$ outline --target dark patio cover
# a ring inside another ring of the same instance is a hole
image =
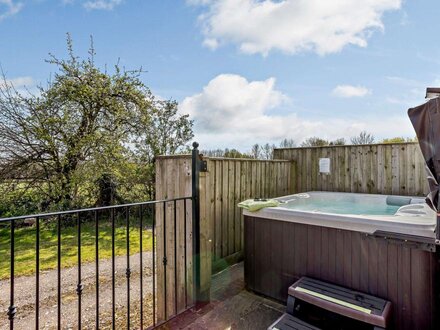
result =
[[[432,209],[438,212],[439,210],[439,193],[440,171],[440,98],[438,97],[425,102],[425,104],[409,109],[408,112],[409,117],[416,132],[420,147],[426,163],[427,172],[430,191],[427,197],[427,203]]]

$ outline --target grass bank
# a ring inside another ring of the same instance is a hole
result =
[[[15,229],[15,276],[34,274],[36,267],[36,231],[35,226]],[[40,224],[40,270],[48,270],[57,268],[57,229],[55,225],[51,224]],[[62,228],[61,235],[61,260],[62,268],[75,266],[78,263],[77,226]],[[93,222],[81,224],[81,258],[82,262],[90,262],[95,260],[95,226]],[[10,230],[7,226],[0,229],[0,279],[9,278],[10,272]],[[112,230],[110,222],[99,223],[99,259],[111,258],[112,238]],[[126,254],[126,226],[119,222],[115,227],[115,251],[116,255],[122,255]],[[129,233],[130,247],[130,254],[132,254],[140,252],[140,231],[139,224],[132,222]],[[142,232],[143,234],[143,251],[152,251],[152,233],[150,229],[144,228]]]

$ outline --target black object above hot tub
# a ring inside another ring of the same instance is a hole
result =
[[[408,115],[416,132],[420,147],[426,163],[427,177],[430,191],[427,197],[427,203],[433,210],[437,212],[436,239],[436,244],[440,244],[440,218],[439,214],[440,206],[439,192],[440,172],[440,98],[436,97],[427,101],[425,104],[419,106],[408,110]]]
[[[438,212],[439,210],[439,193],[440,171],[440,98],[437,97],[428,101],[424,104],[410,109],[408,111],[408,115],[416,132],[420,147],[426,163],[427,172],[430,191],[427,197],[427,203],[432,209]]]

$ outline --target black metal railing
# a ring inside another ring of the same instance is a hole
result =
[[[4,252],[4,245],[9,252],[9,277],[2,282],[9,280],[9,301],[6,314],[0,315],[0,329],[7,328],[13,329],[17,321],[22,321],[20,306],[20,296],[16,294],[16,280],[17,251],[17,233],[28,219],[34,219],[33,231],[28,231],[25,235],[35,235],[35,281],[34,321],[27,320],[25,324],[19,324],[20,328],[30,328],[33,322],[36,329],[40,329],[41,313],[41,292],[46,288],[40,284],[42,231],[51,230],[56,237],[56,264],[56,305],[51,312],[56,313],[56,319],[49,327],[63,328],[63,309],[63,244],[62,239],[64,231],[74,229],[73,237],[76,251],[76,285],[74,289],[77,299],[77,320],[76,328],[81,329],[82,325],[92,327],[90,315],[84,320],[84,307],[90,312],[90,306],[83,305],[83,293],[87,290],[90,303],[90,292],[95,291],[94,325],[97,330],[101,327],[121,328],[120,318],[116,318],[118,311],[117,303],[116,252],[116,230],[122,227],[125,232],[125,251],[126,313],[125,317],[127,329],[134,328],[154,328],[172,318],[182,311],[182,306],[178,307],[177,298],[178,292],[177,279],[184,277],[184,310],[201,301],[207,301],[206,292],[200,292],[200,229],[199,174],[204,168],[204,163],[199,156],[198,144],[194,142],[192,154],[192,196],[112,206],[22,216],[0,219],[0,230],[9,230],[9,242],[0,242]],[[111,298],[103,300],[101,294],[100,261],[100,235],[103,225],[110,225],[111,241],[110,245],[111,255],[107,260],[111,260],[111,279],[106,279],[105,285],[110,282]],[[134,325],[132,319],[132,297],[131,293],[133,269],[130,262],[132,252],[130,242],[130,229],[139,229],[139,301],[134,308],[139,308],[139,318]],[[94,269],[94,282],[84,285],[82,248],[85,243],[81,240],[84,226],[91,228],[94,251],[94,263],[88,255],[87,264],[91,262]],[[184,261],[184,274],[178,274],[177,261],[178,257],[177,230],[177,221],[183,221],[184,251],[178,252]],[[147,307],[144,303],[144,281],[147,275],[151,277],[151,299]],[[144,274],[144,247],[151,252],[151,274]],[[167,226],[173,226],[174,251],[168,251],[171,247],[167,241]],[[174,313],[167,313],[169,290],[174,289]],[[173,274],[167,274],[168,256],[174,259]],[[145,230],[151,234],[151,247],[145,246],[144,237]],[[192,241],[187,241],[187,220],[191,221]],[[174,277],[174,288],[167,288],[167,283],[170,276]],[[102,309],[109,310],[111,305],[110,317],[105,313],[106,322],[101,322],[104,313]],[[183,208],[183,218],[177,214],[178,207]],[[192,292],[189,291],[189,274],[192,279]],[[192,252],[190,257],[187,252],[187,245],[191,246]],[[158,220],[162,226],[159,236],[157,225]],[[192,258],[192,269],[188,264],[188,257]],[[162,311],[161,317],[158,316],[158,303]],[[157,271],[159,262],[162,270],[159,275]],[[188,203],[193,211],[188,215]],[[150,320],[145,321],[146,310]],[[2,292],[4,298],[8,293]],[[157,299],[160,293],[161,300]]]
[[[27,234],[35,234],[35,274],[35,281],[34,324],[36,329],[40,329],[41,313],[41,291],[45,289],[40,284],[41,262],[41,232],[49,228],[56,236],[56,307],[56,327],[60,330],[63,326],[63,285],[62,281],[63,257],[63,231],[76,226],[76,251],[77,259],[76,270],[77,328],[81,329],[82,325],[92,326],[88,317],[87,324],[82,324],[84,320],[82,300],[85,288],[90,292],[92,284],[85,286],[83,282],[82,231],[84,225],[92,226],[94,235],[94,272],[95,328],[105,327],[118,328],[122,326],[116,318],[117,312],[116,243],[116,229],[125,226],[126,253],[125,270],[126,292],[126,328],[154,328],[172,318],[183,310],[177,306],[178,289],[177,284],[178,272],[177,261],[178,251],[177,236],[178,206],[183,208],[183,227],[184,244],[183,249],[184,269],[184,310],[198,302],[207,300],[206,294],[200,291],[200,216],[199,193],[199,175],[204,163],[199,157],[198,144],[194,142],[192,154],[192,196],[121,205],[20,216],[0,219],[0,230],[9,230],[9,267],[9,300],[6,314],[0,315],[0,329],[7,328],[7,322],[12,330],[20,315],[20,305],[17,301],[16,286],[16,265],[17,248],[16,233],[26,220],[34,219],[34,231]],[[104,223],[111,226],[111,306],[111,321],[107,324],[101,322],[102,306],[108,307],[108,299],[102,302],[100,282],[100,226]],[[133,270],[130,263],[131,248],[130,241],[130,230],[134,227],[139,230],[139,303],[134,307],[139,308],[139,324],[132,323],[132,301],[131,290]],[[171,256],[169,249],[166,226],[174,226],[173,248],[174,270],[174,282],[174,314],[167,313],[167,256]],[[152,288],[151,290],[152,302],[146,307],[144,303],[144,248],[150,248],[152,268],[151,277]],[[158,262],[163,264],[161,295],[163,301],[158,301],[158,275],[157,271]],[[151,247],[146,247],[143,238],[146,229],[151,233]],[[192,224],[192,241],[187,243],[187,223],[190,219]],[[188,298],[188,284],[189,270],[193,280],[191,299]],[[159,238],[157,231],[157,220],[161,220],[162,228]],[[158,317],[158,306],[159,302],[165,316]],[[159,244],[161,249],[162,260],[156,260]],[[145,311],[148,307],[149,322],[144,322]],[[192,248],[191,256],[186,255],[188,243]],[[192,268],[188,267],[188,257],[192,257]],[[192,210],[191,214],[187,216],[188,202]],[[30,323],[19,327],[32,328]],[[173,217],[172,222],[166,217]],[[50,324],[51,329],[55,324]],[[5,242],[0,242],[4,246]]]
[[[63,322],[62,315],[62,236],[65,226],[76,227],[77,264],[76,268],[77,278],[76,284],[77,304],[77,328],[82,328],[83,316],[82,296],[85,289],[82,276],[82,225],[91,223],[94,228],[95,290],[95,325],[97,329],[103,326],[100,322],[100,244],[100,227],[105,221],[109,221],[111,226],[111,327],[114,329],[121,326],[116,324],[116,270],[115,266],[116,252],[116,228],[125,226],[126,254],[125,280],[126,284],[126,329],[135,328],[154,327],[165,320],[157,320],[157,277],[156,264],[157,252],[156,211],[157,207],[163,208],[161,221],[164,227],[171,224],[174,226],[174,255],[175,301],[177,301],[177,278],[178,274],[177,261],[177,206],[182,207],[184,211],[183,224],[184,236],[186,240],[187,207],[189,202],[193,205],[194,197],[186,197],[122,205],[32,215],[0,219],[0,225],[10,230],[10,244],[9,307],[5,316],[0,318],[0,328],[6,325],[4,321],[9,322],[10,329],[14,329],[14,323],[20,312],[20,306],[16,306],[15,277],[16,253],[16,231],[23,221],[30,218],[35,219],[35,319],[35,329],[40,328],[40,290],[44,289],[40,282],[40,258],[41,236],[42,227],[46,229],[50,226],[57,236],[56,241],[57,302],[56,309],[57,316],[56,323],[57,328],[61,330]],[[131,281],[132,269],[130,263],[130,230],[136,225],[140,231],[139,240],[139,303],[140,317],[139,324],[134,324],[131,320]],[[145,248],[143,238],[145,230],[149,230],[152,238],[150,250],[152,254],[152,305],[149,312],[152,317],[151,324],[144,324],[144,276],[143,272],[144,258],[143,252]],[[183,245],[185,277],[185,308],[189,308],[187,292],[187,243]],[[165,260],[167,255],[167,230],[162,229],[160,240],[163,245]],[[164,292],[163,297],[167,297],[166,278],[166,261],[164,260]],[[170,212],[167,208],[172,207],[173,222],[168,224],[166,219]],[[168,319],[175,315],[167,315]],[[31,328],[31,323],[25,325]],[[164,304],[166,309],[166,300]]]

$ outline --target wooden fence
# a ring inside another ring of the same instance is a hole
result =
[[[307,191],[334,191],[426,196],[428,190],[424,162],[418,144],[414,143],[353,146],[337,146],[305,148],[276,149],[273,156],[278,160],[269,160],[206,158],[208,171],[200,173],[200,204],[201,232],[200,236],[201,262],[201,290],[209,290],[211,274],[243,258],[243,218],[241,210],[236,206],[241,200],[257,197],[274,197]],[[192,233],[191,202],[185,206],[179,201],[176,206],[176,227],[171,220],[163,223],[163,208],[156,210],[157,237],[162,237],[165,229],[166,242],[164,246],[158,246],[156,259],[159,274],[165,273],[164,277],[158,275],[158,299],[167,300],[166,309],[157,311],[160,319],[184,309],[185,297],[192,301],[193,278],[192,273]],[[191,156],[185,155],[156,157],[156,200],[180,197],[191,196]],[[330,158],[330,174],[320,174],[318,168],[319,158]],[[165,211],[166,219],[174,219],[174,205],[167,205]],[[167,271],[165,272],[162,261],[165,256],[167,260]],[[185,292],[185,269],[188,274]],[[178,247],[178,253],[174,254],[175,243]],[[186,245],[186,269],[184,249]],[[177,277],[174,270],[177,266]]]
[[[212,158],[204,158],[207,162],[207,171],[200,174],[200,194],[201,222],[203,226],[201,230],[202,267],[211,269],[215,272],[242,258],[243,243],[243,219],[241,210],[236,205],[241,201],[249,198],[260,197],[273,197],[286,195],[290,193],[291,181],[295,176],[294,162],[282,160],[277,161],[267,160]],[[191,194],[191,158],[188,154],[177,156],[165,156],[157,157],[156,164],[156,199],[172,198]],[[169,246],[165,251],[173,251],[173,244],[174,230],[170,223],[166,225],[166,236],[170,237]],[[177,230],[182,231],[183,214],[178,205],[177,219]],[[156,216],[159,234],[162,229],[161,210],[159,210]],[[191,219],[187,217],[187,243],[191,237]],[[179,244],[183,244],[184,235],[180,232],[177,235]],[[173,288],[174,278],[168,278],[167,287]],[[174,261],[174,255],[167,256],[168,264],[173,265]],[[180,264],[183,256],[177,256]],[[186,212],[190,212],[189,207]]]
[[[393,144],[356,145],[303,148],[275,149],[274,154],[275,159],[295,160],[297,167],[297,179],[293,188],[294,192],[314,191],[330,191],[355,192],[402,195],[425,196],[428,192],[424,161],[418,143],[400,143]],[[318,168],[319,158],[330,158],[331,168],[331,174],[320,174]]]

